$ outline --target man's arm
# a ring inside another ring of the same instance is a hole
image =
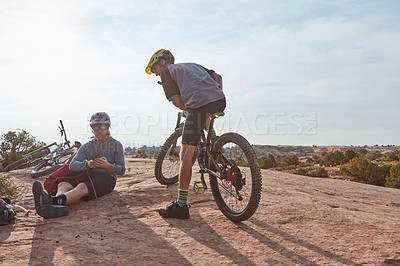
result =
[[[172,99],[172,103],[177,107],[182,110],[187,112],[187,109],[186,109],[184,104],[180,96],[176,96],[176,97]]]
[[[214,73],[212,77],[220,86],[221,90],[223,90],[222,80],[222,76],[216,73]]]

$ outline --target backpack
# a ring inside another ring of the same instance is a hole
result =
[[[56,195],[58,187],[59,182],[67,182],[73,184],[71,185],[76,185],[87,180],[88,180],[89,175],[89,171],[87,170],[80,172],[76,172],[69,170],[69,162],[62,167],[53,173],[48,177],[45,179],[44,183],[44,187],[47,192],[54,196]]]
[[[15,204],[14,203],[11,199],[7,198],[0,198],[0,225],[6,225],[15,222],[16,218]]]

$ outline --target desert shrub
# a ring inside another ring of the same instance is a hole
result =
[[[370,170],[370,176],[367,182],[369,184],[381,186],[385,186],[386,180],[390,175],[391,164],[390,166],[389,164],[380,166],[376,164],[372,163],[371,164],[373,165]]]
[[[310,172],[310,176],[315,177],[327,177],[325,178],[329,177],[328,173],[324,167],[316,167],[315,170],[314,170]]]
[[[366,155],[367,153],[368,155],[368,150],[364,149],[366,148],[362,148],[358,150],[358,153],[362,156]]]
[[[314,164],[314,160],[310,157],[306,157],[306,161],[304,161],[308,164]]]
[[[386,165],[382,166],[378,166],[377,164],[371,162],[367,159],[363,158],[353,158],[349,163],[340,166],[340,172],[346,176],[350,177],[353,181],[382,186],[385,185],[386,179],[390,172],[390,166]]]
[[[248,161],[242,158],[243,157],[238,157],[237,159],[236,157],[235,164],[238,166],[247,167],[249,166]]]
[[[273,166],[276,166],[277,162],[276,164],[276,159],[275,158],[272,154],[268,154],[268,159],[272,162]]]
[[[10,180],[11,176],[12,175],[6,174],[1,174],[0,177],[0,197],[6,197],[14,199],[18,196],[19,192],[18,187]]]
[[[396,188],[400,189],[400,163],[396,163],[398,164],[392,166],[390,170],[390,174],[389,177],[386,178],[386,184],[385,182],[386,187],[389,187]]]
[[[350,149],[351,150],[346,150],[344,154],[344,161],[346,162],[348,162],[352,159],[358,156],[357,154],[354,150]]]
[[[315,154],[311,156],[313,157],[312,158],[315,164],[320,164],[322,159],[322,156],[321,156]]]
[[[324,167],[318,167],[314,168],[312,167],[308,169],[300,167],[301,168],[298,168],[294,171],[293,172],[294,174],[307,176],[314,177],[329,177],[328,174],[328,173]]]
[[[328,154],[324,155],[321,161],[321,165],[328,166],[334,166],[339,165],[343,162],[345,157],[343,153],[342,152],[337,150],[337,151],[326,153]]]
[[[258,158],[257,160],[260,168],[264,169],[268,169],[276,166],[276,161],[273,155],[272,154],[268,154],[268,156],[263,156]]]
[[[365,158],[366,158],[371,161],[373,161],[382,157],[382,154],[379,152],[371,152],[367,154],[366,153]]]
[[[386,153],[382,156],[382,160],[385,161],[391,162],[392,161],[399,161],[400,151],[394,151],[392,152]]]
[[[294,174],[308,176],[308,170],[304,168],[300,167],[301,168],[298,168],[293,172]]]
[[[137,156],[136,154],[135,158],[148,158],[148,153],[147,155],[146,150],[142,149],[138,149],[137,152]]]
[[[356,181],[361,182],[365,181],[368,175],[368,168],[370,164],[370,163],[367,159],[363,158],[353,158],[348,164],[342,165],[341,164],[340,171],[343,175],[353,177],[353,180]]]
[[[299,159],[297,155],[288,155],[286,156],[282,156],[278,158],[278,165],[281,167],[295,166],[299,164]]]

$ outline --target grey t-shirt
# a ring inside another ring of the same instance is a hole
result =
[[[165,94],[168,100],[171,101],[176,97],[180,96],[187,109],[195,109],[203,106],[207,104],[225,98],[224,94],[219,85],[213,78],[214,72],[213,70],[209,70],[196,63],[180,63],[169,65],[161,74],[161,79]]]

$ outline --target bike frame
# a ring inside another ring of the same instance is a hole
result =
[[[67,145],[67,149],[71,148],[70,143],[70,142],[67,138],[66,132],[63,125],[62,120],[60,120],[60,125],[62,126],[59,126],[61,136],[61,140],[64,136],[64,141],[60,141],[60,145],[55,142],[52,144],[50,145],[56,145],[57,147],[57,148],[41,159],[45,160],[49,160],[53,158],[54,157],[56,157],[57,153],[63,150],[67,150],[65,148]]]
[[[48,158],[57,151],[64,148],[65,144],[69,147],[70,147],[69,143],[70,143],[67,139],[65,130],[61,119],[60,121],[61,127],[59,126],[61,137],[61,139],[64,135],[65,142],[63,143],[58,144],[57,142],[54,142],[29,153],[23,156],[24,164],[27,164],[28,166],[32,166],[36,163],[44,158]],[[39,158],[34,159],[33,156],[34,155],[46,149],[48,149],[48,153],[44,156]],[[49,148],[53,146],[57,146],[57,147],[54,151],[50,152]]]
[[[23,160],[24,158],[24,163],[29,165],[29,166],[39,160],[41,158],[33,159],[32,155],[36,154],[44,150],[49,148],[50,147],[55,145],[57,146],[59,145],[55,142],[53,143],[52,143],[29,153],[25,155],[24,154]],[[50,154],[50,151],[49,152]]]
[[[207,135],[204,134],[204,130],[202,131],[201,138],[196,148],[194,156],[196,156],[200,169],[200,174],[201,182],[198,182],[194,182],[196,187],[203,190],[207,189],[207,184],[204,178],[204,174],[207,173],[215,177],[215,178],[222,179],[221,171],[219,170],[219,173],[214,171],[210,169],[209,165],[207,165],[207,159],[209,164],[213,164],[216,169],[220,169],[219,168],[218,164],[215,159],[211,152],[211,137],[213,129],[214,121],[218,116],[212,116],[210,120],[210,124],[209,126]],[[179,112],[178,115],[175,130],[183,130],[184,122],[181,122],[182,117],[186,117],[186,114],[183,112]],[[231,166],[234,166],[224,155],[220,153],[221,158],[228,164]],[[171,156],[174,151],[176,147],[176,141],[172,146],[171,150],[169,155]],[[203,186],[198,186],[199,183]]]
[[[32,159],[32,155],[49,148],[54,145],[58,147],[56,149],[64,145],[60,144],[61,145],[57,144],[57,142],[54,142],[50,144],[40,148],[27,154],[23,156],[24,162],[25,163],[29,164],[41,158],[39,158],[35,160]],[[69,148],[69,142],[67,139],[65,130],[61,119],[60,121],[61,127],[59,126],[60,131],[61,135],[61,139],[64,135],[65,140],[65,144],[67,144]]]

